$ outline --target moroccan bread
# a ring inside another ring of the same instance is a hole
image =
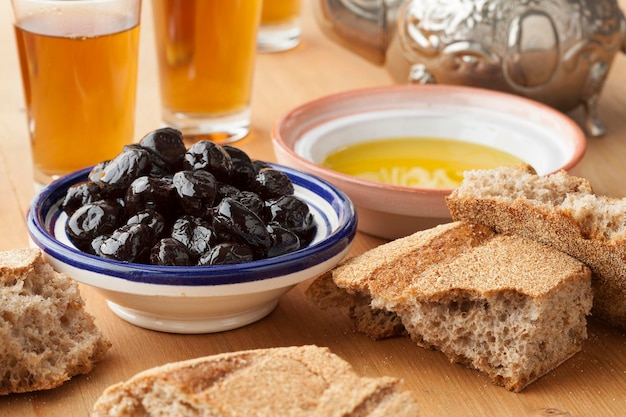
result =
[[[358,376],[348,363],[325,348],[309,345],[251,350],[226,353],[168,364],[141,372],[127,381],[110,386],[95,403],[92,416],[97,417],[173,416],[182,417],[200,416],[211,417],[288,417],[324,416],[329,417],[383,416],[415,417],[419,415],[418,407],[412,394],[399,388],[400,380],[389,377],[371,378]]]
[[[16,249],[0,252],[0,395],[55,388],[73,376],[90,372],[96,362],[103,358],[110,345],[95,325],[93,319],[84,309],[84,303],[76,283],[66,276],[56,272],[44,260],[39,249]]]
[[[514,233],[551,246],[580,260],[589,266],[593,273],[592,284],[594,296],[593,316],[616,326],[626,329],[626,199],[616,199],[594,194],[588,181],[562,171],[546,176],[538,176],[530,166],[522,165],[488,170],[467,171],[461,184],[446,200],[453,220],[463,220],[484,224],[499,232]]]
[[[556,367],[581,349],[582,343],[587,337],[586,320],[592,305],[591,272],[583,263],[553,248],[517,235],[497,234],[487,226],[465,222],[453,222],[389,242],[343,262],[311,283],[306,291],[307,297],[322,308],[338,307],[345,309],[360,330],[376,339],[406,333],[420,346],[440,350],[451,360],[479,370],[487,374],[494,383],[516,392]]]

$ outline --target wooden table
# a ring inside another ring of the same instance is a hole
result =
[[[105,358],[90,375],[76,377],[55,390],[0,397],[0,416],[86,416],[103,389],[144,369],[168,362],[242,349],[309,344],[325,346],[348,361],[363,375],[402,377],[421,405],[423,416],[626,416],[626,333],[592,321],[583,351],[517,395],[493,385],[480,373],[448,362],[442,354],[418,348],[407,338],[373,341],[354,331],[347,320],[333,312],[320,311],[303,298],[305,283],[281,298],[277,308],[265,319],[237,330],[207,335],[174,335],[145,330],[122,321],[108,309],[102,297],[90,288],[80,287],[89,311],[96,317],[97,323],[114,345]],[[391,79],[384,67],[376,66],[332,42],[321,33],[313,17],[310,0],[305,2],[303,39],[300,46],[290,52],[258,56],[253,103],[252,133],[237,145],[256,158],[274,160],[269,136],[272,124],[283,113],[294,106],[323,95],[354,88],[391,84]],[[28,240],[24,218],[34,192],[23,98],[9,1],[0,1],[0,10],[0,179],[0,249],[28,246]],[[600,114],[608,124],[608,134],[602,138],[590,138],[587,153],[576,172],[590,180],[597,192],[626,198],[626,58],[620,54],[613,66],[600,102]],[[137,112],[137,137],[161,125],[149,1],[143,8]],[[353,256],[383,242],[378,239],[359,233],[352,251]]]

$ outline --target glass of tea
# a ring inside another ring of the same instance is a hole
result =
[[[291,49],[297,46],[300,41],[301,29],[300,18],[301,0],[263,0],[263,4],[261,22],[257,39],[257,47],[259,52],[277,52]]]
[[[39,0],[12,0],[15,32],[20,63],[34,167],[35,186],[43,186],[60,176],[115,156],[125,144],[132,143],[134,132],[139,30],[141,0],[85,0],[63,1]]]
[[[256,48],[256,38],[260,21],[262,0],[152,0],[159,73],[162,111],[162,118],[166,124],[181,131],[187,140],[209,139],[219,143],[233,142],[246,136],[249,132],[250,118],[250,104]]]

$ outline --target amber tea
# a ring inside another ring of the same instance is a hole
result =
[[[180,129],[186,134],[223,133],[230,138],[230,129],[247,131],[249,122],[249,108],[252,85],[257,32],[261,13],[261,0],[235,1],[209,0],[153,0],[153,11],[158,57],[163,118],[169,125]]]
[[[59,176],[113,157],[123,145],[133,141],[138,42],[139,31],[137,18],[118,15],[99,15],[98,23],[94,26],[88,16],[89,10],[64,10],[61,24],[59,15],[40,13],[16,20],[15,31],[20,61],[35,172],[35,182],[44,184]]]
[[[284,23],[296,19],[298,19],[300,11],[300,0],[263,0],[263,5],[261,19],[261,25]]]
[[[293,48],[299,44],[301,31],[300,22],[300,18],[301,0],[263,0],[263,4],[261,20],[257,42],[259,52],[277,52],[287,50]]]

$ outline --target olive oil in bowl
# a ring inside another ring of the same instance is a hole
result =
[[[362,142],[339,148],[328,154],[321,164],[328,168],[349,175],[372,181],[396,185],[412,187],[447,189],[457,187],[462,180],[464,171],[474,169],[487,169],[505,165],[521,164],[522,160],[510,154],[485,145],[470,143],[458,140],[414,137],[382,139]]]

